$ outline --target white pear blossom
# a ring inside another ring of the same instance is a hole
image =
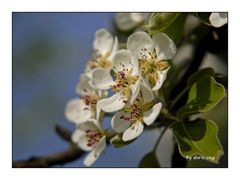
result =
[[[92,57],[88,63],[85,71],[87,75],[91,78],[92,72],[93,74],[94,69],[99,68],[100,68],[107,71],[112,68],[112,60],[113,56],[118,49],[118,40],[116,36],[115,38],[105,29],[98,29],[100,30],[96,31],[94,40],[93,45],[93,52]]]
[[[124,31],[130,31],[137,27],[138,26],[142,23],[149,17],[150,13],[117,13],[115,17],[116,26],[117,26],[119,30]]]
[[[143,131],[144,127],[144,124],[149,125],[151,125],[159,115],[162,105],[160,102],[155,104],[153,100],[154,100],[154,97],[150,89],[146,87],[142,86],[141,91],[141,92],[132,104],[129,103],[115,114],[112,119],[111,123],[114,130],[118,133],[123,133],[122,138],[123,141],[129,141],[134,139],[140,135]]]
[[[131,51],[127,50],[120,50],[116,52],[113,58],[113,66],[114,80],[112,77],[110,71],[108,72],[104,71],[100,69],[96,69],[93,73],[92,78],[93,76],[93,85],[98,88],[103,90],[112,89],[112,91],[116,93],[112,96],[108,98],[98,101],[97,106],[97,116],[100,112],[100,110],[107,112],[111,112],[116,111],[123,108],[128,101],[133,102],[140,90],[140,83],[138,67],[139,67],[138,60],[132,55]]]
[[[72,141],[77,144],[79,148],[85,151],[91,151],[86,157],[84,161],[84,165],[89,166],[91,166],[99,157],[106,147],[106,134],[98,124],[94,123],[97,120],[91,120],[93,121],[88,121],[81,124],[78,127],[74,132],[72,135]]]
[[[139,71],[141,72],[141,76],[146,83],[153,89],[151,90],[156,90],[160,89],[162,85],[166,78],[167,72],[169,69],[169,64],[167,60],[173,58],[176,53],[176,47],[174,43],[166,34],[162,33],[155,34],[152,38],[146,33],[144,32],[136,32],[129,36],[128,40],[127,41],[127,49],[131,51],[134,57],[132,57],[136,59],[140,62],[138,62],[139,66]]]
[[[76,90],[79,95],[80,95],[80,98],[76,98],[71,100],[67,103],[65,111],[65,115],[69,121],[73,122],[76,124],[80,124],[87,121],[92,118],[96,118],[96,105],[97,101],[107,96],[107,92],[105,91],[98,90],[93,88],[90,83],[90,78],[84,74],[83,73],[80,77],[80,81],[77,86]]]
[[[77,98],[71,100],[67,103],[65,111],[65,115],[69,121],[74,122],[72,123],[78,124],[82,123],[90,119],[92,115],[92,112],[90,106],[87,106],[84,101],[84,100]]]
[[[221,12],[223,13],[211,13],[209,17],[209,20],[212,26],[216,27],[220,27],[224,25],[228,22],[227,13]]]

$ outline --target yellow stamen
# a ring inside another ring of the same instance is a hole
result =
[[[142,49],[141,53],[141,57],[139,59],[139,65],[141,73],[144,78],[148,78],[151,85],[154,86],[157,80],[158,76],[157,72],[165,70],[169,67],[169,65],[168,61],[164,60],[161,60],[157,59],[156,53],[155,49],[152,53],[147,51],[146,49]]]
[[[90,60],[89,65],[90,69],[101,68],[107,69],[111,67],[112,65],[112,64],[109,60],[110,52],[107,52],[107,53],[101,56],[102,55],[99,55]]]

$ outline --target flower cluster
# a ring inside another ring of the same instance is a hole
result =
[[[83,151],[90,151],[83,163],[87,166],[92,165],[97,159],[106,147],[107,141],[110,137],[107,130],[102,127],[103,118],[105,113],[115,113],[112,118],[111,123],[112,128],[116,133],[121,135],[123,141],[129,141],[138,137],[143,131],[145,125],[151,125],[157,118],[162,108],[162,104],[159,100],[157,92],[162,86],[167,76],[170,65],[168,60],[173,58],[176,52],[176,47],[173,41],[164,33],[159,33],[152,36],[142,31],[136,32],[129,36],[126,43],[126,49],[119,49],[118,37],[113,37],[106,29],[100,29],[95,34],[95,38],[93,44],[93,51],[91,59],[88,61],[85,72],[80,77],[80,81],[77,86],[76,90],[80,97],[72,100],[67,104],[65,113],[68,120],[76,124],[76,129],[72,136],[72,141],[78,145]]]

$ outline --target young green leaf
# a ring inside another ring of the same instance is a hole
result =
[[[175,135],[178,145],[180,154],[185,158],[189,160],[206,160],[217,164],[220,158],[222,154],[223,156],[223,149],[221,144],[217,136],[218,132],[218,127],[213,121],[205,119],[197,119],[193,121],[190,121],[178,122],[173,125],[172,124],[172,129]]]
[[[146,27],[150,34],[152,34],[160,32],[172,23],[180,14],[181,13],[152,13],[149,19],[149,22],[147,26]]]
[[[153,13],[150,18],[149,20],[149,24],[146,27],[148,31],[151,35],[162,32],[167,34],[175,43],[178,43],[180,40],[182,36],[184,24],[185,24],[186,15],[188,14],[184,13]]]
[[[209,111],[211,109],[217,104],[219,103],[221,99],[225,96],[225,90],[224,86],[216,82],[214,78],[209,76],[203,76],[194,83],[191,88],[189,92],[188,97],[187,104],[185,105],[179,110],[178,115],[180,118],[184,118],[188,116],[200,113]]]
[[[156,168],[160,167],[160,166],[156,157],[155,153],[153,151],[148,153],[141,159],[141,160],[139,164],[139,167],[142,168]]]
[[[190,76],[187,82],[189,87],[190,87],[198,80],[202,77],[205,76],[214,76],[215,74],[213,69],[211,68],[206,68],[202,69],[196,72]]]
[[[135,140],[130,141],[126,141],[128,142],[122,140],[122,134],[117,134],[117,135],[113,137],[110,141],[110,142],[114,147],[118,148],[123,147],[133,142]]]

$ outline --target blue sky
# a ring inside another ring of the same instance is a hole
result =
[[[79,76],[84,70],[86,61],[90,58],[92,47],[92,41],[96,30],[100,28],[105,28],[113,33],[113,27],[114,13],[13,13],[13,160],[29,158],[31,156],[46,155],[63,150],[68,147],[68,144],[59,138],[54,131],[54,124],[60,124],[74,131],[74,125],[67,121],[64,115],[64,110],[66,103],[69,99],[77,97],[75,89]],[[116,149],[112,147],[108,147],[106,151],[94,165],[93,167],[137,167],[142,156],[151,150],[160,131],[145,132],[138,140],[126,147],[121,149]],[[65,167],[82,167],[83,158],[65,165]],[[110,123],[110,119],[106,119],[107,123]]]

